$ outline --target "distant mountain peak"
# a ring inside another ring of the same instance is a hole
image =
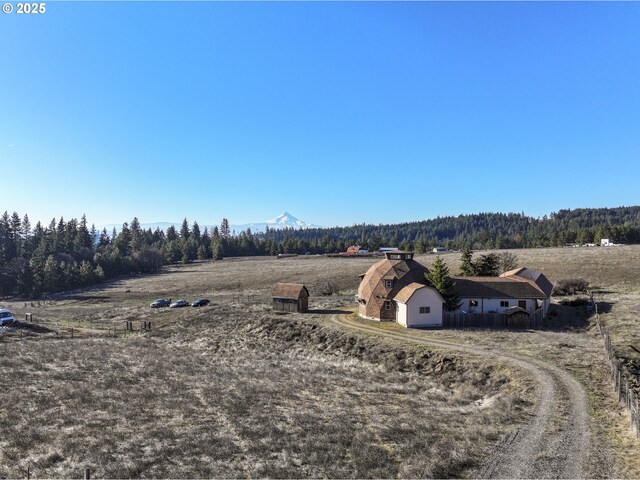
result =
[[[288,225],[294,226],[295,225],[306,225],[306,223],[300,220],[288,212],[285,212],[272,219],[267,220],[263,223],[269,224]]]
[[[286,211],[273,218],[263,222],[240,225],[232,225],[232,228],[237,232],[250,228],[252,232],[263,232],[267,227],[271,229],[278,229],[291,228],[295,229],[306,228],[317,228],[321,226],[312,224],[299,219],[290,213]]]

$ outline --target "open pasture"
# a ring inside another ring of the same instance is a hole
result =
[[[308,257],[282,259],[266,258],[233,259],[168,267],[161,275],[124,278],[95,288],[55,296],[48,302],[5,301],[20,319],[28,312],[47,330],[35,332],[25,329],[23,342],[15,330],[0,339],[0,401],[6,406],[0,419],[0,477],[24,476],[28,466],[36,477],[80,477],[83,466],[90,466],[95,477],[394,477],[465,477],[476,473],[505,434],[528,418],[536,395],[535,385],[523,371],[477,358],[344,331],[327,320],[352,306],[359,278],[377,259]],[[601,344],[584,309],[555,305],[551,332],[434,331],[429,335],[449,341],[495,348],[549,361],[573,373],[588,390],[592,434],[607,461],[593,458],[593,476],[638,476],[637,443],[611,393]],[[516,250],[520,264],[544,271],[552,280],[581,275],[594,286],[613,337],[629,343],[638,339],[635,311],[640,293],[640,247]],[[304,282],[311,292],[309,315],[274,315],[270,309],[270,289],[277,282]],[[203,296],[212,299],[211,307],[151,310],[149,302],[162,297],[190,300]],[[131,321],[137,331],[142,321],[152,321],[152,332],[123,336],[124,321]],[[443,255],[454,274],[458,269],[459,253]],[[429,266],[435,256],[427,254],[417,259]],[[321,297],[328,283],[337,294]]]
[[[535,390],[526,375],[495,363],[345,331],[329,324],[327,316],[352,303],[358,275],[371,265],[371,260],[313,257],[288,260],[262,259],[230,260],[172,267],[160,275],[123,279],[92,289],[58,296],[50,303],[12,302],[11,306],[19,317],[28,311],[49,331],[19,337],[16,330],[1,338],[0,402],[5,405],[0,414],[0,477],[24,477],[28,467],[33,477],[79,477],[87,465],[95,478],[154,477],[455,477],[472,475],[485,461],[493,447],[513,425],[526,419]],[[274,281],[305,281],[312,292],[311,315],[276,315],[270,312],[269,293]],[[155,297],[192,298],[208,295],[213,305],[201,308],[151,309],[148,305]],[[122,326],[129,319],[137,330],[141,321],[152,321],[152,332],[123,336]],[[340,294],[319,298],[316,291],[329,281]],[[120,329],[115,337],[108,334],[114,325]],[[72,327],[77,331],[74,339],[67,334]]]

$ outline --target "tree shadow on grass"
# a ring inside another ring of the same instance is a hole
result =
[[[11,326],[12,328],[35,333],[50,333],[54,331],[42,325],[36,324],[27,323],[16,321],[15,320]]]
[[[612,309],[612,306],[617,302],[611,302],[597,301],[599,302],[595,302],[597,306],[598,312],[599,313],[610,313]]]
[[[587,302],[583,303],[580,299],[567,299],[558,304],[551,304],[546,321],[547,329],[554,331],[568,331],[566,330],[581,331],[586,330],[595,325],[595,309]],[[614,302],[597,302],[598,310],[600,314],[610,312]]]

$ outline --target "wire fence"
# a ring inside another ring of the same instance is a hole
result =
[[[624,378],[623,372],[618,366],[618,361],[610,336],[607,332],[600,318],[598,310],[598,305],[594,302],[592,293],[590,293],[590,301],[593,307],[595,313],[595,317],[599,332],[603,339],[605,348],[610,366],[610,377],[614,385],[616,396],[619,402],[623,404],[629,414],[631,423],[636,432],[637,437],[640,438],[640,418],[639,397],[631,387],[628,380]]]

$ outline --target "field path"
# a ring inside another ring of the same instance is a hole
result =
[[[599,453],[593,447],[589,433],[586,394],[582,386],[572,375],[558,367],[530,357],[483,347],[474,347],[430,338],[426,331],[412,330],[405,333],[385,331],[353,321],[349,315],[332,315],[331,321],[341,326],[385,337],[445,348],[451,350],[492,358],[530,372],[538,383],[537,402],[534,413],[529,421],[510,432],[495,448],[493,453],[485,465],[471,476],[475,478],[587,478],[602,476],[601,472],[587,472],[589,456]]]

